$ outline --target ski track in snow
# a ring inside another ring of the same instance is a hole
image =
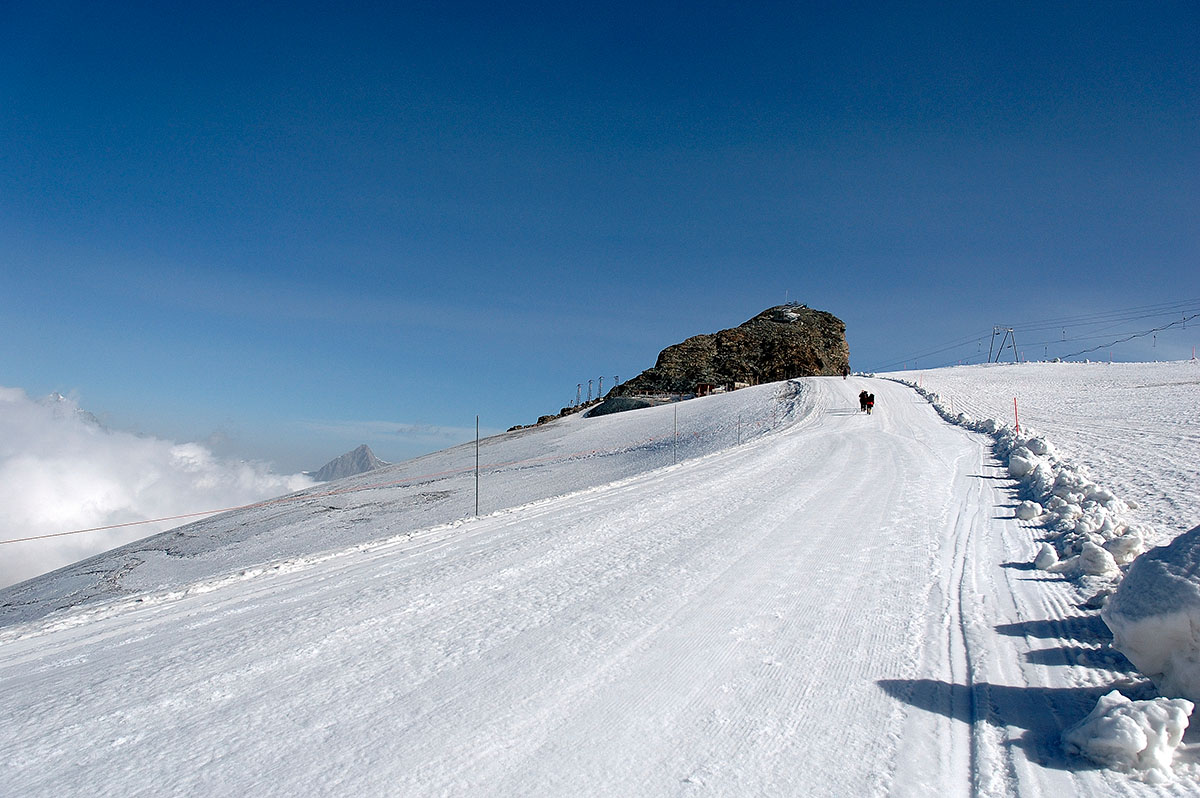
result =
[[[695,459],[646,471],[611,453],[591,482],[554,498],[555,472],[578,464],[506,468],[503,487],[515,505],[477,519],[442,520],[424,528],[400,525],[431,516],[407,488],[338,496],[338,507],[363,509],[362,523],[329,523],[328,499],[201,522],[199,531],[246,528],[240,556],[256,556],[267,548],[260,526],[281,520],[291,542],[319,532],[345,544],[318,554],[301,552],[250,567],[231,567],[209,543],[184,564],[196,578],[129,597],[123,553],[88,564],[87,574],[104,574],[89,603],[46,614],[48,582],[3,594],[22,597],[0,631],[1,795],[165,794],[570,795],[1187,795],[1200,786],[1200,770],[1185,760],[1174,784],[1156,788],[1064,755],[1057,737],[1115,684],[1141,690],[1141,678],[1107,648],[1103,625],[1062,578],[1029,569],[1038,532],[1012,517],[1013,484],[990,455],[989,438],[948,425],[916,393],[892,382],[855,378],[803,380],[800,395],[775,387],[705,400],[725,444],[686,448]],[[662,426],[672,408],[657,408],[614,421],[568,419],[557,431],[513,438],[556,442],[560,456],[592,449],[674,458],[669,443],[641,444],[646,428],[614,447],[614,424]],[[750,444],[730,445],[731,424],[752,411],[769,422]],[[446,477],[420,487],[454,494],[443,503],[462,507],[462,477]],[[879,397],[873,416],[857,413],[855,395],[865,385]],[[67,569],[45,578],[77,585],[81,574]],[[365,523],[375,538],[353,538]]]

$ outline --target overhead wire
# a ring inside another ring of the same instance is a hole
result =
[[[1187,316],[1156,328],[1132,334],[1127,337],[1114,341],[1067,355],[1061,356],[1063,360],[1096,351],[1122,343],[1149,335],[1183,324],[1192,319],[1200,318],[1200,313],[1196,313],[1191,316]]]
[[[1045,329],[1057,329],[1062,327],[1083,326],[1094,324],[1152,317],[1174,311],[1185,312],[1200,309],[1200,298],[1180,301],[1131,307],[1113,311],[1105,311],[1055,319],[1038,320],[1012,325],[1017,331],[1030,332]]]
[[[1105,331],[1129,322],[1161,317],[1169,313],[1180,313],[1180,317],[1172,322],[1152,329],[1138,332],[1114,341],[1067,355],[1060,355],[1061,360],[1073,357],[1182,325],[1200,315],[1200,299],[1184,300],[1144,305],[1051,319],[1041,319],[1022,324],[1004,325],[1019,333],[1030,333],[1053,329],[1068,329],[1100,325],[1106,325],[1101,329],[1050,340],[1029,342],[1024,346],[1049,346],[1054,344],[1079,343],[1097,339]],[[894,360],[879,366],[874,370],[881,371],[964,347],[972,342],[990,339],[994,334],[995,329],[951,341],[934,348]],[[968,362],[973,358],[963,358]]]

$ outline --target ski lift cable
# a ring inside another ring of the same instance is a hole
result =
[[[990,331],[959,339],[936,348],[895,360],[877,367],[876,371],[885,371],[895,366],[957,349],[987,338],[991,335]]]
[[[1190,316],[1185,316],[1170,323],[1159,327],[1132,334],[1127,337],[1104,344],[1067,355],[1062,356],[1062,360],[1100,350],[1114,345],[1150,335],[1180,325],[1184,324],[1188,321],[1196,318],[1200,318],[1200,311]]]
[[[1013,326],[1020,331],[1029,332],[1045,329],[1056,329],[1146,318],[1180,312],[1193,312],[1200,311],[1200,299],[1125,308],[1120,310],[1069,317],[1034,321]]]
[[[1061,329],[1107,323],[1110,328],[1124,322],[1140,320],[1180,312],[1184,313],[1184,317],[1176,321],[1183,323],[1196,316],[1188,316],[1187,312],[1200,313],[1200,298],[1181,301],[1135,306],[1118,310],[1036,321],[1018,325],[1003,325],[1023,334],[1049,329]],[[929,350],[899,358],[877,367],[875,371],[884,371],[906,363],[950,351],[975,341],[989,338],[993,333],[989,331],[948,342]],[[1058,344],[1066,342],[1080,342],[1094,339],[1102,330],[1086,335],[1031,343],[1027,346]]]

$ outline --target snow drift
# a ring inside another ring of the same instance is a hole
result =
[[[1181,696],[1200,703],[1200,525],[1178,537],[1169,545],[1152,549],[1134,562],[1121,585],[1102,612],[1102,618],[1113,633],[1115,646],[1143,673],[1153,679],[1163,694],[1170,696]]]

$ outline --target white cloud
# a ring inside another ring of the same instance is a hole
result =
[[[0,387],[0,541],[17,539],[243,505],[315,484],[302,474],[282,475],[272,473],[266,464],[218,458],[204,444],[175,442],[106,429],[72,400],[56,395],[35,402],[19,389]],[[27,542],[0,544],[0,586],[11,584],[185,522],[174,521],[77,534]]]

